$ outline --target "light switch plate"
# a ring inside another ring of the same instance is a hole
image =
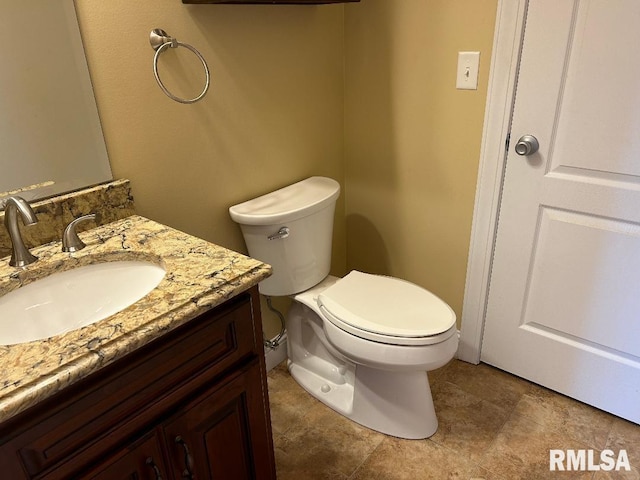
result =
[[[458,63],[456,85],[456,89],[477,90],[479,62],[480,52],[458,52]]]

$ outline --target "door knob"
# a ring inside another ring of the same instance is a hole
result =
[[[515,146],[515,151],[518,155],[525,156],[531,155],[537,152],[539,148],[539,143],[535,136],[529,135],[523,135],[518,141]]]

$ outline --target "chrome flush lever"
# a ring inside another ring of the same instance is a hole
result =
[[[269,235],[267,238],[269,239],[267,240],[274,240],[283,239],[288,237],[290,233],[290,229],[288,227],[284,226],[279,229],[277,233]]]

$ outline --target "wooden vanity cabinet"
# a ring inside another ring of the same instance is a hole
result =
[[[255,287],[163,336],[0,425],[0,470],[2,478],[21,479],[182,479],[276,479],[268,402],[258,295]]]

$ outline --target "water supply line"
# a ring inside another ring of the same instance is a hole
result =
[[[274,349],[278,347],[286,331],[285,319],[282,313],[273,306],[271,301],[271,297],[265,295],[266,301],[268,307],[279,319],[281,323],[281,329],[279,334],[271,340],[266,339],[263,334],[264,346],[271,349]]]

